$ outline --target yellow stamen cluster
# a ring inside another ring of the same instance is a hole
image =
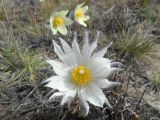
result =
[[[84,11],[82,9],[78,9],[76,12],[76,17],[79,18],[84,16]]]
[[[53,24],[56,28],[57,27],[64,25],[64,21],[63,18],[59,17],[55,17],[53,20]]]
[[[78,85],[85,85],[91,81],[92,79],[91,73],[89,69],[87,67],[80,65],[76,67],[72,70],[71,76],[72,74],[72,80]]]

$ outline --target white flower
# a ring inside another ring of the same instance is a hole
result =
[[[116,68],[112,66],[118,63],[116,62],[110,62],[112,61],[104,57],[104,56],[109,46],[107,46],[98,52],[97,52],[93,54],[93,52],[97,46],[97,42],[99,35],[99,31],[95,37],[95,39],[90,45],[88,39],[88,34],[89,33],[85,32],[84,42],[82,51],[80,51],[80,49],[76,39],[77,39],[76,34],[74,34],[74,39],[72,43],[72,47],[69,46],[64,40],[60,38],[61,44],[62,44],[62,48],[55,42],[53,40],[55,54],[56,53],[57,54],[61,61],[61,62],[54,60],[47,60],[48,63],[51,64],[54,70],[57,75],[52,77],[45,81],[49,81],[49,82],[46,86],[54,89],[58,89],[60,91],[55,93],[49,99],[53,99],[58,96],[63,96],[63,98],[60,105],[64,105],[64,103],[68,103],[70,104],[73,99],[78,95],[79,98],[85,109],[85,115],[87,115],[89,111],[89,106],[87,102],[87,101],[94,105],[99,107],[103,107],[103,104],[106,103],[110,108],[111,106],[102,91],[101,88],[108,88],[120,84],[117,82],[113,82],[109,81],[106,77],[108,77],[113,72],[121,70],[120,68]]]
[[[67,34],[67,30],[66,26],[71,25],[72,24],[72,20],[71,20],[65,16],[68,14],[68,10],[65,11],[57,12],[55,12],[55,13],[51,15],[50,20],[50,26],[53,33],[54,34],[56,34],[58,30],[61,34],[66,35]]]
[[[84,14],[87,12],[88,8],[88,6],[81,7],[85,4],[83,3],[79,4],[75,9],[75,14],[74,12],[75,20],[75,21],[84,26],[87,27],[86,23],[84,22],[87,21],[89,18],[90,17]]]

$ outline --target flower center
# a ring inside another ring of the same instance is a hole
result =
[[[79,18],[84,16],[84,11],[82,9],[78,9],[76,12],[76,17],[78,17]]]
[[[55,27],[62,26],[64,23],[63,19],[60,17],[55,17],[54,21],[53,19],[53,24]]]
[[[76,67],[72,70],[71,76],[72,74],[72,79],[76,84],[80,85],[84,85],[88,83],[92,80],[91,72],[90,71],[87,67],[80,65]]]

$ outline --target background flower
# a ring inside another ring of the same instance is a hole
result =
[[[72,20],[71,20],[65,16],[68,14],[68,10],[65,11],[57,12],[55,12],[52,16],[51,14],[50,21],[50,26],[53,33],[54,34],[56,34],[58,30],[61,34],[66,35],[67,34],[67,30],[66,26],[71,25],[72,24]]]
[[[82,3],[78,5],[75,9],[75,13],[74,14],[76,22],[77,22],[82,25],[86,27],[87,27],[86,23],[84,22],[87,21],[89,18],[90,17],[84,14],[87,12],[88,8],[88,6],[84,6],[83,8],[84,3]]]

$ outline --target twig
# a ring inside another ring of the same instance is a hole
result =
[[[134,111],[136,111],[139,105],[140,104],[143,97],[146,91],[146,89],[145,89],[141,96],[141,97],[138,102],[138,103],[135,108]]]
[[[107,14],[114,9],[117,5],[115,5],[108,10],[102,14],[103,16]]]
[[[121,113],[121,120],[124,120],[123,110]]]
[[[23,115],[36,110],[36,107],[32,107],[34,108],[30,108],[24,111],[21,111],[20,114],[24,114]]]
[[[125,98],[127,93],[130,81],[131,73],[131,68],[132,68],[130,64],[129,68],[129,72],[127,84],[127,87],[125,91],[124,98]]]
[[[39,86],[36,87],[26,96],[24,100],[26,100],[29,96],[33,94],[33,93],[38,87]]]
[[[64,119],[66,116],[68,112],[67,110],[61,120],[65,120]]]
[[[50,30],[49,30],[48,35],[47,42],[51,39],[49,38],[53,36],[51,36],[52,34],[51,35],[52,31]]]
[[[121,62],[124,62],[125,58],[129,55],[128,51],[123,57],[121,60]],[[123,51],[118,55],[120,56],[124,51]]]

